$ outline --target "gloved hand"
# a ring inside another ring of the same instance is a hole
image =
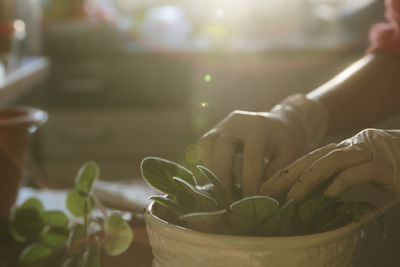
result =
[[[370,182],[385,190],[400,194],[400,130],[392,130],[366,129],[352,137],[343,141],[338,144],[330,144],[307,155],[299,159],[281,170],[263,184],[261,188],[261,193],[272,197],[276,197],[290,189],[286,198],[299,201],[305,198],[318,184],[335,175],[333,182],[324,191],[325,195],[332,197],[336,197],[350,187],[363,183]]]
[[[234,157],[237,152],[242,152],[242,186],[244,195],[253,195],[258,193],[264,174],[268,177],[297,158],[312,141],[318,141],[325,133],[327,121],[327,110],[323,104],[302,95],[295,95],[289,97],[280,104],[276,106],[269,112],[257,112],[235,111],[208,132],[199,140],[198,144],[202,152],[202,163],[216,174],[229,189],[232,185],[232,173],[234,162]]]

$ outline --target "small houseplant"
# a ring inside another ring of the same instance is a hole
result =
[[[93,162],[87,162],[79,170],[76,179],[75,187],[68,192],[66,199],[66,206],[72,217],[68,217],[65,213],[55,210],[45,211],[40,199],[32,198],[25,201],[22,205],[15,207],[9,219],[1,222],[0,241],[0,266],[37,267],[100,267],[102,255],[116,256],[127,250],[133,240],[133,232],[128,224],[119,213],[114,213],[100,217],[93,216],[92,212],[95,206],[92,190],[93,185],[99,174],[99,167]]]
[[[239,190],[227,190],[217,177],[209,170],[201,166],[197,166],[197,170],[208,182],[200,185],[198,176],[183,166],[167,160],[155,157],[148,157],[141,162],[142,177],[152,186],[165,194],[151,197],[154,201],[149,207],[145,216],[147,230],[154,257],[153,266],[272,266],[276,267],[293,266],[301,267],[334,266],[351,266],[354,250],[359,238],[359,220],[367,211],[373,214],[379,226],[383,229],[383,216],[372,204],[364,202],[344,202],[336,198],[329,198],[323,195],[323,185],[304,201],[297,203],[291,201],[273,199],[267,196],[242,197]]]

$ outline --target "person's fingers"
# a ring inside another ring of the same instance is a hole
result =
[[[271,177],[284,167],[289,165],[296,159],[298,159],[301,153],[304,149],[303,143],[300,144],[293,139],[280,136],[278,142],[272,142],[268,143],[268,150],[269,162],[265,169],[264,174],[264,179],[266,180]]]
[[[218,137],[218,133],[215,131],[210,131],[201,137],[197,143],[200,149],[202,165],[210,169],[212,168],[212,163],[213,147],[215,142]]]
[[[261,183],[263,175],[264,165],[265,141],[254,139],[250,139],[244,144],[243,155],[242,179],[243,193],[246,196],[254,195],[258,193]]]
[[[299,201],[303,199],[319,184],[340,171],[351,166],[372,160],[372,153],[368,151],[363,151],[355,150],[350,146],[347,147],[336,149],[330,152],[321,158],[318,159],[305,169],[298,179],[291,188],[288,193],[288,199],[294,199],[295,201]]]
[[[212,165],[211,169],[227,188],[230,189],[232,186],[232,175],[234,156],[237,148],[240,143],[238,139],[232,136],[226,135],[221,135],[214,143],[212,159]]]
[[[371,181],[377,183],[381,186],[385,187],[390,185],[393,179],[393,169],[387,166],[383,166],[376,163],[377,162],[370,161],[362,163],[353,167],[350,167],[342,171],[327,188],[324,192],[325,196],[334,197],[338,196],[351,187],[361,184],[366,183]]]
[[[332,143],[323,147],[313,151],[297,160],[288,166],[284,168],[277,172],[263,184],[260,191],[261,193],[271,197],[276,197],[288,190],[290,187],[307,167],[311,165],[314,161],[336,148],[336,145]]]
[[[264,171],[263,175],[264,179],[268,179],[270,178],[278,171],[282,168],[290,164],[294,157],[294,153],[288,147],[283,144],[270,156],[270,160]]]

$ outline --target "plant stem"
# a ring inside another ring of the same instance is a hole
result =
[[[84,228],[85,234],[87,237],[88,231],[88,205],[87,201],[88,203],[88,199],[87,197],[84,203]]]
[[[94,200],[95,203],[95,207],[98,208],[104,217],[105,218],[107,218],[107,214],[106,209],[103,204],[97,196],[95,192],[92,192],[92,196]]]

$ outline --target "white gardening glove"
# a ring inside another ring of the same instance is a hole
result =
[[[397,194],[400,193],[400,130],[392,130],[366,129],[352,137],[343,141],[338,144],[331,144],[321,148],[299,159],[281,170],[263,184],[260,192],[273,198],[289,190],[287,198],[299,201],[305,198],[317,185],[334,176],[334,180],[324,191],[325,195],[332,197],[336,197],[349,188],[362,183],[370,182],[387,191],[393,192]]]
[[[297,158],[304,150],[306,146],[321,139],[325,132],[327,121],[327,111],[324,105],[314,100],[309,99],[303,95],[294,95],[289,97],[280,104],[276,106],[269,112],[257,112],[235,111],[208,132],[199,140],[198,144],[202,152],[202,163],[216,174],[229,189],[232,185],[232,173],[234,162],[234,157],[237,152],[242,154],[242,186],[244,195],[253,195],[258,193],[262,182],[263,176],[268,177]]]

